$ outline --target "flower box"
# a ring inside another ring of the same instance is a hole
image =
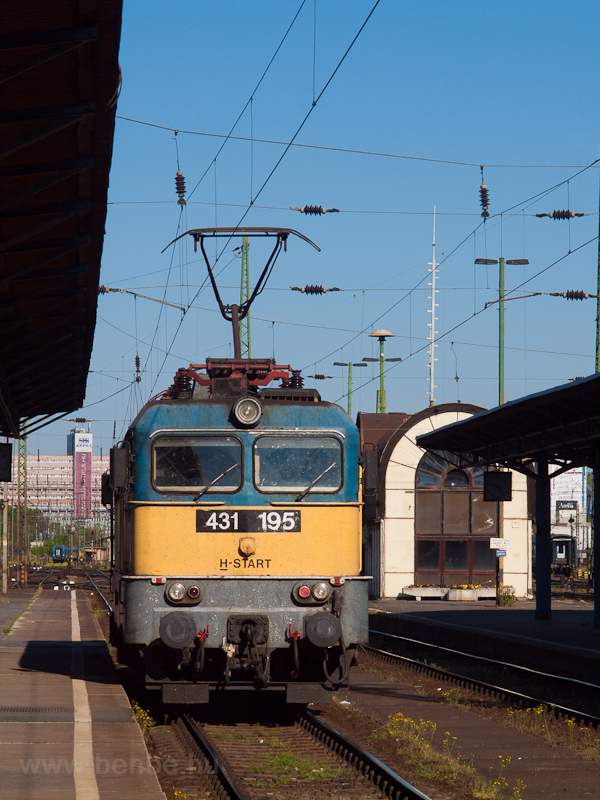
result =
[[[444,587],[404,587],[399,597],[404,598],[411,597],[416,600],[421,600],[422,598],[439,599],[444,599],[448,593],[448,589]]]
[[[454,601],[477,601],[479,596],[479,589],[449,589],[447,595],[447,600]]]

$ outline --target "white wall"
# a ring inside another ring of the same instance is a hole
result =
[[[381,523],[382,580],[381,597],[395,597],[406,587],[414,584],[415,534],[415,475],[417,467],[425,451],[415,444],[416,437],[438,428],[471,417],[470,413],[457,411],[437,413],[432,408],[432,415],[417,421],[396,444],[389,460],[385,477],[385,519]],[[513,542],[504,561],[504,584],[513,586],[518,597],[528,596],[531,589],[531,531],[527,516],[527,481],[524,475],[513,471],[513,500],[504,504],[504,535]]]

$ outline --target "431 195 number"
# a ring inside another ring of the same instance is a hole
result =
[[[215,510],[196,510],[196,532],[301,532],[301,511],[247,510],[242,510],[233,511]]]

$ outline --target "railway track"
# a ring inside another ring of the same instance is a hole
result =
[[[244,723],[201,722],[186,712],[168,727],[162,726],[153,730],[151,736],[151,756],[166,793],[180,791],[190,800],[208,797],[236,800],[262,800],[273,797],[279,800],[299,800],[303,798],[351,798],[355,800],[388,797],[394,800],[429,800],[424,795],[360,747],[309,712],[303,712],[292,720]]]
[[[50,565],[39,569],[31,570],[28,574],[28,584],[31,589],[40,586],[46,589],[52,589],[56,586],[67,585],[73,588],[82,589],[93,589],[103,596],[109,592],[110,586],[110,573],[83,567],[72,567],[70,571],[66,567]]]
[[[559,719],[566,719],[600,729],[600,685],[556,675],[505,662],[497,661],[425,642],[373,630],[372,635],[386,639],[393,650],[398,650],[404,643],[421,649],[428,659],[433,658],[441,662],[452,662],[452,670],[418,659],[372,647],[361,648],[369,655],[388,664],[402,664],[418,674],[435,677],[437,681],[460,688],[517,708],[536,708],[543,706]],[[486,674],[487,681],[475,676],[483,670]]]

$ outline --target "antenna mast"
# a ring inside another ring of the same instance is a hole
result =
[[[439,305],[434,301],[438,291],[436,288],[437,264],[435,258],[435,222],[436,208],[434,205],[433,221],[432,262],[428,262],[430,267],[431,279],[428,285],[431,286],[431,307],[428,311],[431,315],[431,320],[428,326],[430,328],[429,337],[429,381],[430,385],[429,392],[429,405],[433,406],[436,401],[434,395],[434,391],[436,387],[434,380],[434,367],[436,359],[435,356],[435,349],[437,346],[435,342],[435,336],[437,332],[435,328],[435,324],[438,318],[435,315],[435,310]]]

